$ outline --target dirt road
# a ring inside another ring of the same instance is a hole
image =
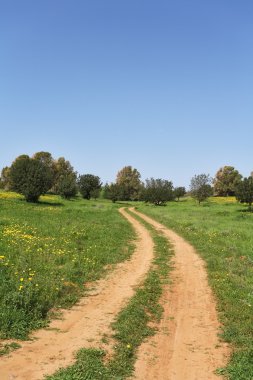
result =
[[[214,370],[225,365],[229,352],[228,347],[216,337],[220,327],[217,317],[215,301],[208,284],[205,266],[202,259],[198,256],[192,246],[174,232],[132,208],[131,211],[138,215],[169,239],[174,248],[174,268],[171,273],[172,285],[166,287],[162,299],[164,310],[163,318],[159,326],[159,332],[140,347],[135,369],[136,380],[213,380],[222,378],[214,374]]]
[[[158,334],[142,345],[139,350],[135,371],[135,379],[140,380],[214,380],[219,378],[212,372],[217,368],[224,365],[228,352],[227,347],[219,342],[217,335],[219,328],[214,300],[207,281],[205,267],[202,261],[191,246],[178,235],[143,214],[131,209],[135,213],[161,232],[172,242],[175,251],[174,268],[171,273],[172,285],[166,286],[162,299],[164,310],[163,318],[159,326]],[[138,238],[135,251],[131,259],[116,266],[116,269],[105,278],[97,282],[92,295],[85,297],[73,308],[63,313],[63,320],[58,320],[51,322],[50,329],[37,331],[32,336],[37,340],[22,342],[22,348],[13,353],[8,357],[0,358],[0,380],[41,380],[46,375],[52,374],[61,367],[66,367],[74,362],[74,353],[79,349],[85,347],[100,347],[102,334],[111,334],[110,326],[115,317],[133,295],[135,286],[141,283],[149,269],[153,258],[153,241],[148,231],[137,221],[123,209],[119,209],[121,213],[131,223],[136,231]]]
[[[33,341],[21,342],[22,348],[12,353],[11,357],[4,357],[0,358],[0,380],[41,380],[46,375],[52,374],[61,367],[65,367],[74,362],[74,352],[83,347],[100,347],[102,335],[111,332],[110,325],[115,317],[134,293],[134,287],[140,283],[149,269],[153,256],[153,242],[148,231],[137,221],[122,209],[119,211],[133,226],[136,231],[138,239],[136,243],[136,249],[131,259],[118,265],[114,271],[109,274],[106,278],[97,282],[95,290],[90,297],[85,297],[75,306],[70,310],[64,311],[63,320],[57,320],[52,322],[50,326],[51,330],[42,330],[35,332],[32,336],[37,339]]]

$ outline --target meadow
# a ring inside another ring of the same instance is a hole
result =
[[[177,202],[171,202],[162,208],[143,204],[138,205],[138,209],[174,230],[191,242],[206,262],[209,281],[217,300],[220,319],[223,325],[221,333],[222,338],[232,346],[232,356],[227,368],[219,369],[218,373],[222,374],[233,380],[253,380],[253,325],[252,321],[253,307],[253,213],[247,212],[247,207],[239,204],[232,198],[211,198],[199,206],[191,199],[187,198]]]
[[[132,251],[134,234],[130,225],[121,217],[117,211],[118,206],[106,201],[86,201],[79,198],[69,201],[64,201],[60,197],[49,195],[41,197],[39,203],[33,204],[25,202],[23,197],[14,193],[0,192],[0,339],[14,338],[23,339],[27,338],[31,330],[47,325],[48,321],[52,315],[57,315],[58,307],[68,307],[74,304],[85,292],[85,284],[101,277],[115,264],[128,258]]]
[[[85,292],[85,284],[101,277],[117,263],[130,257],[133,250],[134,233],[130,225],[119,214],[117,210],[122,204],[114,204],[106,200],[88,201],[78,198],[67,202],[58,196],[48,195],[40,198],[40,203],[31,204],[24,201],[22,196],[12,193],[0,192],[0,339],[14,338],[25,339],[33,329],[46,326],[51,317],[57,315],[58,307],[71,307]],[[253,304],[253,213],[247,212],[247,207],[237,203],[233,197],[224,198],[211,198],[200,205],[190,198],[183,199],[178,202],[170,202],[165,206],[155,206],[138,202],[130,202],[141,211],[174,230],[191,242],[205,261],[210,284],[217,300],[220,321],[222,321],[221,338],[230,344],[232,355],[227,367],[218,369],[218,373],[231,380],[253,380],[253,326],[252,322]],[[151,272],[147,279],[149,295],[143,295],[142,289],[117,318],[115,324],[115,337],[118,341],[115,358],[105,368],[102,359],[105,352],[84,350],[79,352],[76,365],[51,377],[57,379],[80,378],[94,367],[95,372],[103,373],[104,378],[125,378],[132,371],[136,350],[141,341],[149,334],[146,329],[147,318],[143,313],[141,300],[157,295],[156,304],[152,310],[159,310],[158,300],[161,288],[157,286],[157,280]],[[162,239],[158,252],[164,255],[160,271],[167,263],[165,244]],[[7,344],[3,350],[3,355],[13,348]]]

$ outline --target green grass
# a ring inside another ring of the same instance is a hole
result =
[[[85,283],[99,278],[104,275],[107,268],[130,257],[133,247],[131,242],[134,237],[133,229],[119,214],[117,210],[118,206],[108,202],[77,199],[70,201],[63,201],[60,197],[52,196],[41,197],[40,204],[30,204],[24,201],[22,197],[14,193],[0,192],[0,339],[15,338],[23,339],[27,338],[30,331],[46,325],[50,316],[50,311],[59,307],[67,307],[73,305],[85,291]]]
[[[19,344],[15,342],[11,342],[11,343],[0,344],[0,356],[7,355],[13,351],[21,347],[20,344]]]
[[[106,355],[105,351],[97,349],[83,349],[79,351],[76,358],[77,360],[73,366],[58,371],[55,375],[47,377],[47,380],[123,380],[130,376],[133,372],[137,349],[144,340],[155,333],[155,328],[150,326],[150,322],[156,322],[160,320],[162,313],[162,308],[159,303],[163,284],[168,281],[168,275],[170,268],[170,259],[172,255],[172,251],[168,244],[167,240],[153,231],[153,235],[155,244],[155,256],[152,267],[147,276],[142,286],[138,288],[135,295],[124,309],[119,313],[113,326],[114,334],[114,356],[109,360],[104,360]]]
[[[226,368],[218,371],[231,380],[253,380],[253,374],[253,213],[246,212],[246,206],[238,204],[231,199],[213,198],[199,207],[193,200],[188,199],[180,202],[172,202],[164,207],[158,207],[147,205],[138,205],[138,209],[176,231],[194,245],[207,264],[209,282],[217,299],[220,320],[224,326],[222,336],[225,341],[229,342],[234,351]]]

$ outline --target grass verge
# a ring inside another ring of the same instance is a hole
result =
[[[117,210],[119,206],[105,201],[86,201],[80,198],[68,201],[64,201],[59,197],[53,195],[41,197],[39,203],[35,204],[27,203],[20,195],[0,191],[0,339],[26,339],[30,331],[47,325],[51,310],[72,305],[85,293],[85,283],[95,280],[103,276],[108,268],[130,257],[133,247],[130,243],[133,239],[134,233],[130,225],[119,214]]]
[[[93,349],[83,349],[79,351],[76,358],[77,360],[73,366],[60,370],[55,374],[46,378],[48,380],[122,380],[127,378],[133,373],[137,350],[144,340],[155,333],[155,328],[150,326],[151,322],[159,322],[163,311],[159,301],[161,296],[164,283],[168,281],[168,276],[170,268],[170,259],[172,256],[172,250],[167,240],[162,236],[157,234],[150,226],[135,215],[134,217],[140,220],[152,233],[155,244],[155,256],[152,267],[143,283],[137,290],[135,295],[124,309],[118,315],[112,327],[114,331],[114,355],[108,360],[104,360],[107,353],[103,350]]]

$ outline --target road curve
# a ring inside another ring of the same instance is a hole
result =
[[[115,269],[104,279],[97,281],[94,285],[96,290],[89,296],[83,297],[78,304],[71,309],[63,311],[63,320],[56,320],[52,322],[49,329],[44,329],[34,332],[31,336],[37,340],[21,342],[22,348],[15,351],[9,356],[0,358],[0,380],[39,380],[43,379],[45,375],[49,375],[53,373],[61,367],[66,367],[70,365],[74,362],[74,353],[80,348],[100,347],[103,334],[111,334],[110,326],[116,316],[134,294],[134,288],[139,285],[148,271],[152,262],[153,256],[153,241],[147,229],[133,217],[126,213],[125,209],[119,209],[120,213],[132,224],[137,234],[136,247],[131,259],[117,265]]]
[[[162,299],[164,310],[163,318],[159,326],[159,332],[140,347],[135,369],[135,379],[140,380],[216,380],[221,378],[213,372],[218,368],[225,365],[230,351],[225,343],[220,342],[217,335],[220,329],[220,325],[218,321],[215,301],[208,283],[205,265],[192,246],[177,234],[149,217],[131,208],[132,213],[136,214],[165,236],[172,244],[175,254],[174,258],[173,269],[170,274],[172,284],[166,286]]]

